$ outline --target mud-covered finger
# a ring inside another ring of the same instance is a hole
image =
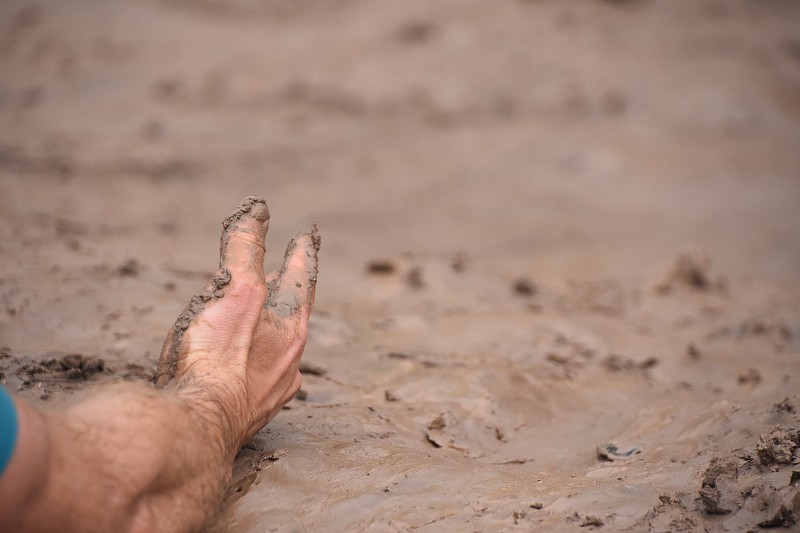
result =
[[[318,253],[321,242],[320,235],[315,223],[310,233],[301,235],[291,240],[286,251],[283,265],[268,297],[267,302],[268,307],[283,316],[298,315],[308,317],[314,302],[318,270]]]
[[[255,276],[259,282],[263,281],[263,266],[265,254],[265,239],[268,231],[270,215],[265,199],[257,196],[249,196],[243,200],[238,208],[223,221],[223,229],[220,244],[220,269],[226,269],[233,275]]]

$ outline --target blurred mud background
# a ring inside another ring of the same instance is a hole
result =
[[[0,379],[36,401],[56,404],[72,391],[115,379],[148,380],[166,331],[189,297],[215,271],[220,221],[247,194],[264,194],[272,211],[270,268],[277,266],[287,239],[317,220],[323,236],[317,307],[312,321],[302,394],[241,453],[220,528],[232,531],[474,531],[520,530],[740,531],[770,526],[798,528],[800,346],[800,2],[779,1],[340,0],[2,1],[0,11]]]

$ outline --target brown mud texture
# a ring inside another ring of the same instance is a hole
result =
[[[800,3],[790,0],[495,0],[392,1],[180,0],[3,0],[0,14],[0,381],[34,401],[56,405],[77,390],[120,379],[148,382],[173,319],[215,273],[220,220],[247,195],[265,196],[272,214],[267,270],[280,268],[284,243],[317,220],[326,240],[303,369],[304,389],[238,456],[221,529],[232,531],[720,531],[797,530],[800,419]]]

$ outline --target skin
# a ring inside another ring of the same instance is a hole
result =
[[[95,389],[58,410],[42,410],[14,396],[21,427],[14,455],[0,481],[0,531],[198,531],[219,515],[223,491],[230,480],[233,459],[242,445],[263,427],[292,399],[302,384],[298,366],[305,345],[316,280],[319,239],[316,229],[291,241],[282,270],[264,276],[263,269],[269,214],[264,199],[249,197],[225,223],[221,244],[220,273],[192,301],[168,334],[157,370],[155,389],[142,384],[119,383]]]

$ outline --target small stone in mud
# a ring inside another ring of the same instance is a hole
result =
[[[513,285],[513,289],[514,293],[518,295],[527,297],[535,295],[537,291],[537,287],[533,281],[528,278],[522,277],[514,281]]]
[[[389,352],[386,357],[398,359],[403,359],[405,360],[414,358],[414,355],[408,353],[402,352]]]
[[[308,392],[300,388],[295,395],[295,399],[302,401],[303,401],[307,400],[308,396]]]
[[[529,505],[529,508],[537,510],[539,510],[543,509],[544,506],[543,503],[539,502],[534,502]]]
[[[758,385],[763,379],[761,374],[759,370],[751,367],[739,373],[737,380],[740,385]]]
[[[367,270],[370,274],[383,275],[394,274],[397,268],[393,261],[386,259],[378,259],[370,261],[367,265]]]
[[[318,376],[324,376],[327,374],[327,370],[319,366],[306,362],[301,362],[299,366],[299,370],[302,374],[306,374]]]
[[[414,267],[407,273],[406,280],[409,286],[414,289],[421,289],[425,287],[425,283],[421,267]]]

